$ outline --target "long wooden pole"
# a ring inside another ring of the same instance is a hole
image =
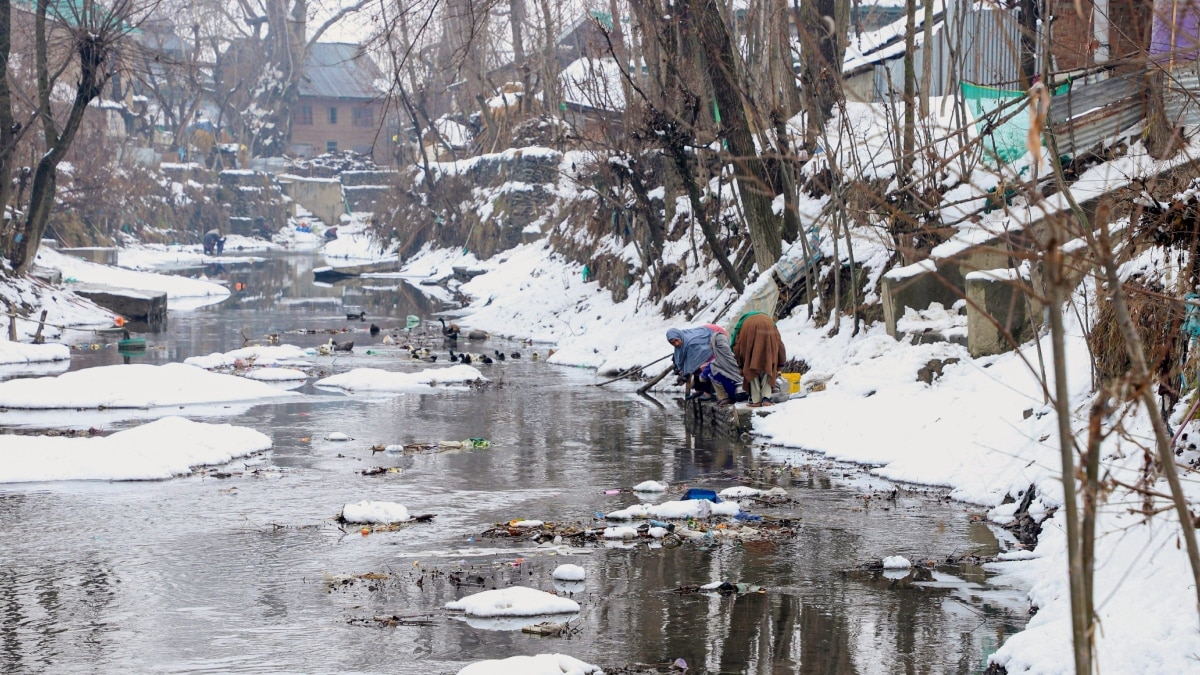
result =
[[[663,360],[671,357],[674,354],[668,354],[644,365],[632,367],[622,372],[615,377],[600,383],[598,383],[594,386],[602,386],[625,378],[632,374],[642,370]]]
[[[670,373],[673,372],[673,366],[667,368],[654,378],[645,384],[637,390],[637,393],[644,394],[657,384]]]

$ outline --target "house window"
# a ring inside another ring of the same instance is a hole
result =
[[[338,107],[329,107],[329,124],[334,125],[338,123]]]
[[[327,141],[326,146],[326,153],[336,153],[338,150],[338,145],[337,141],[331,140],[332,141]]]
[[[296,120],[296,125],[313,125],[313,110],[311,105],[300,106]]]
[[[358,127],[374,127],[374,110],[369,107],[355,107],[352,112],[353,117],[352,122],[353,126]]]

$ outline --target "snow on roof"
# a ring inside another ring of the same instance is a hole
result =
[[[564,102],[596,109],[614,111],[624,110],[626,104],[621,83],[621,73],[619,64],[612,58],[593,59],[589,58],[580,58],[568,65],[559,75]]]
[[[847,44],[843,64],[843,73],[849,75],[884,60],[903,56],[905,48],[906,19],[901,19],[877,30],[850,37]],[[934,20],[933,30],[935,35],[939,32],[943,24],[943,0],[933,0]],[[915,44],[918,48],[923,44],[924,36],[923,32],[924,12],[919,10],[916,17],[916,27]]]

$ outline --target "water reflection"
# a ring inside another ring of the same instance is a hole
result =
[[[863,563],[896,554],[940,560],[951,554],[995,552],[996,540],[986,524],[969,522],[961,508],[920,492],[901,490],[890,500],[864,500],[858,473],[811,463],[782,466],[745,445],[688,432],[674,403],[661,407],[636,396],[630,382],[597,389],[592,373],[523,359],[481,368],[495,384],[483,390],[447,389],[372,398],[318,393],[307,383],[296,401],[203,409],[203,419],[247,425],[272,434],[271,452],[231,463],[225,480],[205,474],[160,483],[0,485],[0,672],[291,672],[452,673],[470,660],[557,651],[611,667],[685,659],[696,673],[980,673],[985,654],[1025,623],[1023,599],[989,585],[983,569],[967,565],[893,578],[857,570]],[[426,368],[385,350],[366,355],[379,341],[339,314],[344,306],[359,306],[397,327],[408,313],[428,317],[438,305],[404,290],[371,290],[360,282],[320,288],[311,283],[312,259],[272,258],[250,266],[226,266],[246,287],[220,307],[172,316],[170,334],[149,340],[148,363],[241,347],[244,337],[302,328],[355,327],[356,353],[323,366],[335,372],[364,364],[399,370]],[[600,526],[593,516],[637,503],[637,495],[609,491],[652,479],[721,489],[746,477],[757,487],[783,486],[798,503],[763,512],[795,523],[795,536],[653,548],[639,542],[617,547],[539,549],[534,542],[483,539],[489,525],[519,517]],[[476,591],[514,583],[552,590],[551,570],[567,561],[586,568],[582,587],[561,588],[583,606],[571,637],[534,639],[510,630],[484,630],[441,611],[442,604]],[[437,513],[434,522],[365,537],[334,522],[343,504],[363,499],[398,501],[415,513]],[[488,450],[420,455],[372,452],[372,444],[424,443],[475,437],[491,439]],[[767,592],[726,596],[677,590],[721,580],[761,585]],[[378,628],[373,616],[432,613],[433,625]],[[79,426],[95,418],[72,412],[39,417],[43,426]],[[100,365],[121,358],[114,349],[86,353],[70,367]],[[370,572],[385,574],[381,580],[328,586],[327,577]],[[481,577],[483,586],[455,586],[447,576],[456,569]],[[284,341],[309,347],[329,336],[287,333]],[[400,466],[404,472],[367,477],[361,471],[376,466]],[[323,441],[333,430],[350,434],[351,444]]]

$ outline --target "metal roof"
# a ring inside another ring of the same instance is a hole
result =
[[[299,84],[299,96],[348,99],[375,99],[381,94],[372,84],[383,77],[380,70],[366,55],[360,54],[358,45],[343,43],[318,43],[312,45],[305,61],[303,77]]]

